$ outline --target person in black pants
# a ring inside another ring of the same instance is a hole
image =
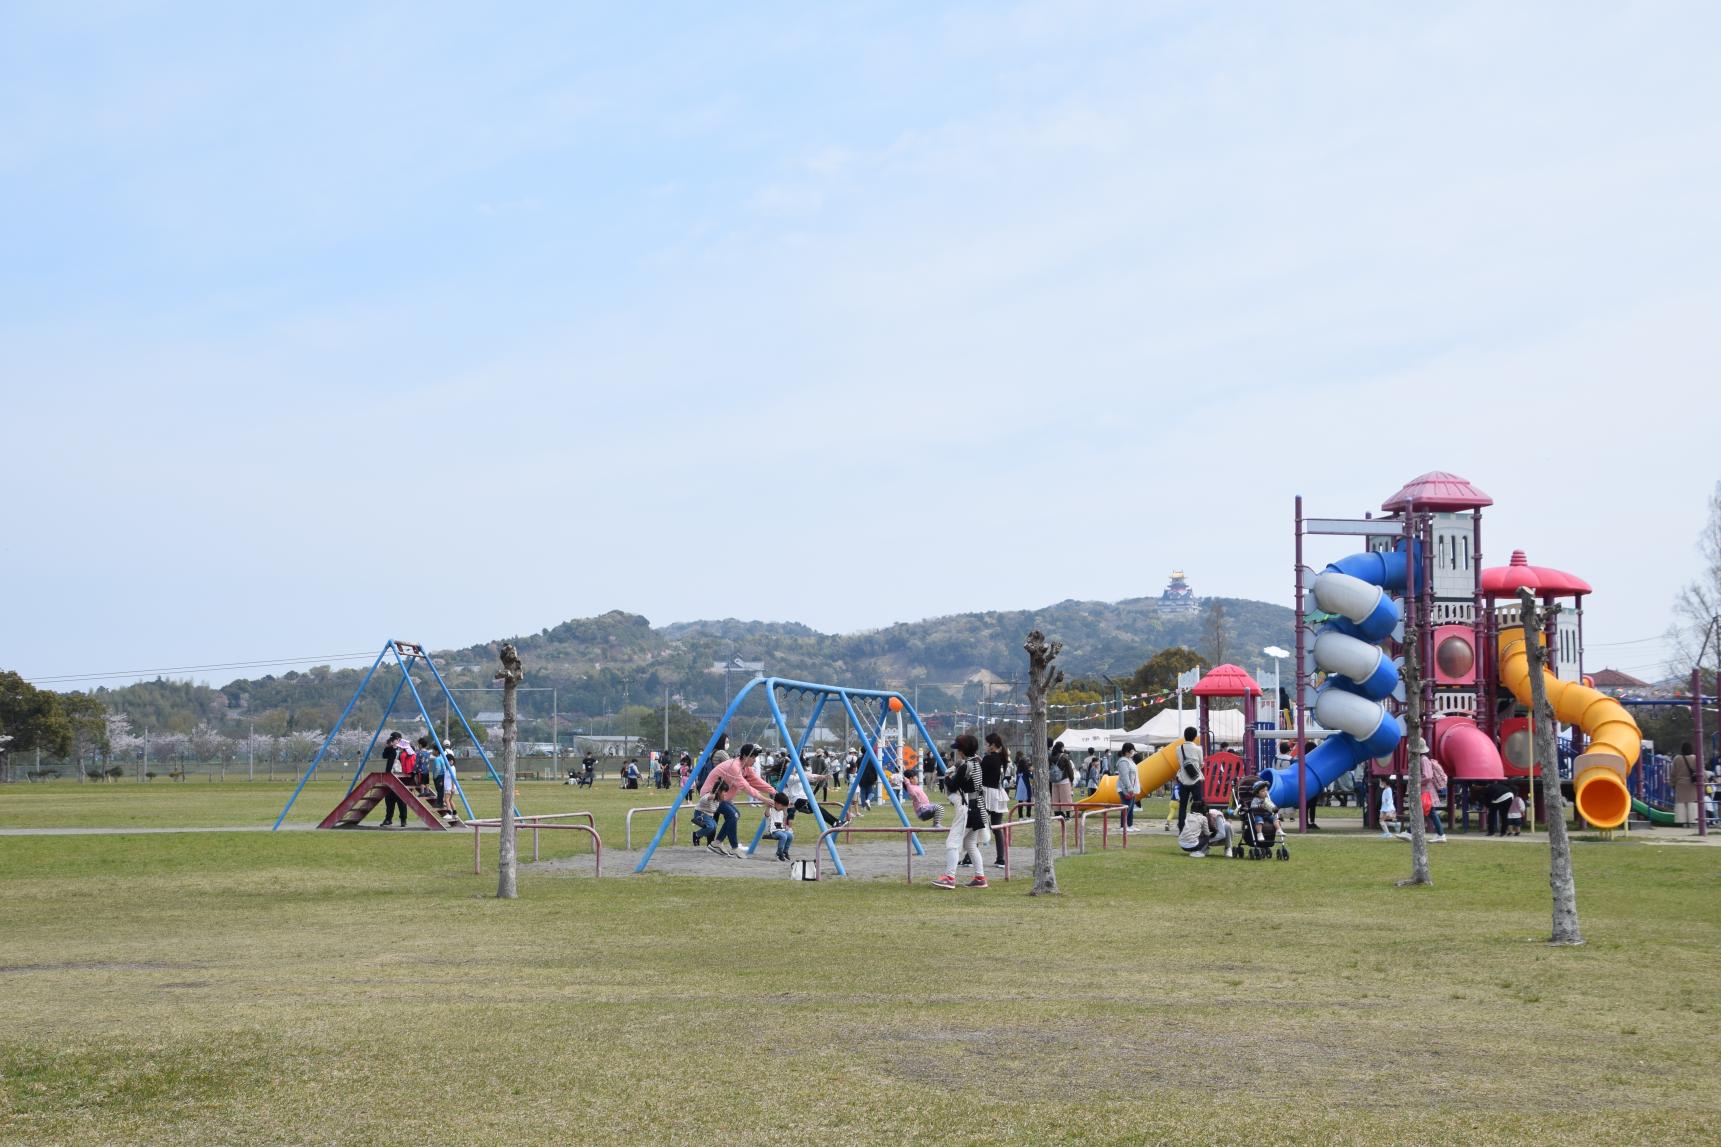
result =
[[[1184,729],[1184,741],[1178,748],[1178,770],[1176,775],[1178,796],[1178,811],[1177,822],[1179,834],[1183,830],[1191,801],[1201,797],[1204,774],[1204,754],[1197,740],[1199,734],[1195,726]]]
[[[385,817],[382,827],[389,827],[398,808],[400,826],[404,828],[407,824],[407,813],[405,804],[392,788],[384,787],[383,794],[385,809]],[[400,750],[399,745],[403,735],[398,732],[391,732],[385,743],[383,754],[385,772],[391,775],[398,775]]]
[[[1002,736],[994,732],[985,737],[985,752],[980,761],[982,788],[981,798],[991,826],[1003,823],[1008,807],[1008,800],[1004,785],[1004,778],[1010,760]],[[993,831],[996,867],[1003,867],[1005,862],[1005,845],[1002,833]]]
[[[1485,812],[1485,836],[1506,836],[1506,816],[1512,800],[1512,790],[1505,781],[1501,780],[1478,786],[1472,786],[1472,796],[1481,803]]]

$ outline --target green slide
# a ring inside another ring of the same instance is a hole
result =
[[[1653,807],[1636,798],[1632,798],[1632,808],[1634,812],[1650,821],[1651,824],[1661,826],[1672,826],[1676,822],[1672,810],[1665,810]]]

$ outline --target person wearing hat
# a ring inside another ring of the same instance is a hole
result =
[[[1277,841],[1281,827],[1279,809],[1269,798],[1270,782],[1263,778],[1258,778],[1251,787],[1251,798],[1247,812],[1254,830],[1256,841],[1263,845],[1271,845]]]

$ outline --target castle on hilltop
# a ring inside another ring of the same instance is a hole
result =
[[[1199,608],[1198,599],[1187,582],[1184,572],[1180,570],[1172,570],[1168,584],[1162,593],[1157,606],[1159,613],[1176,614],[1186,614],[1198,612]]]

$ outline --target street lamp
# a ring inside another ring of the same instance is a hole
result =
[[[1280,731],[1280,703],[1282,695],[1280,689],[1280,659],[1292,657],[1291,652],[1274,644],[1263,648],[1263,653],[1273,658],[1275,671],[1274,682],[1273,711],[1273,731]]]

